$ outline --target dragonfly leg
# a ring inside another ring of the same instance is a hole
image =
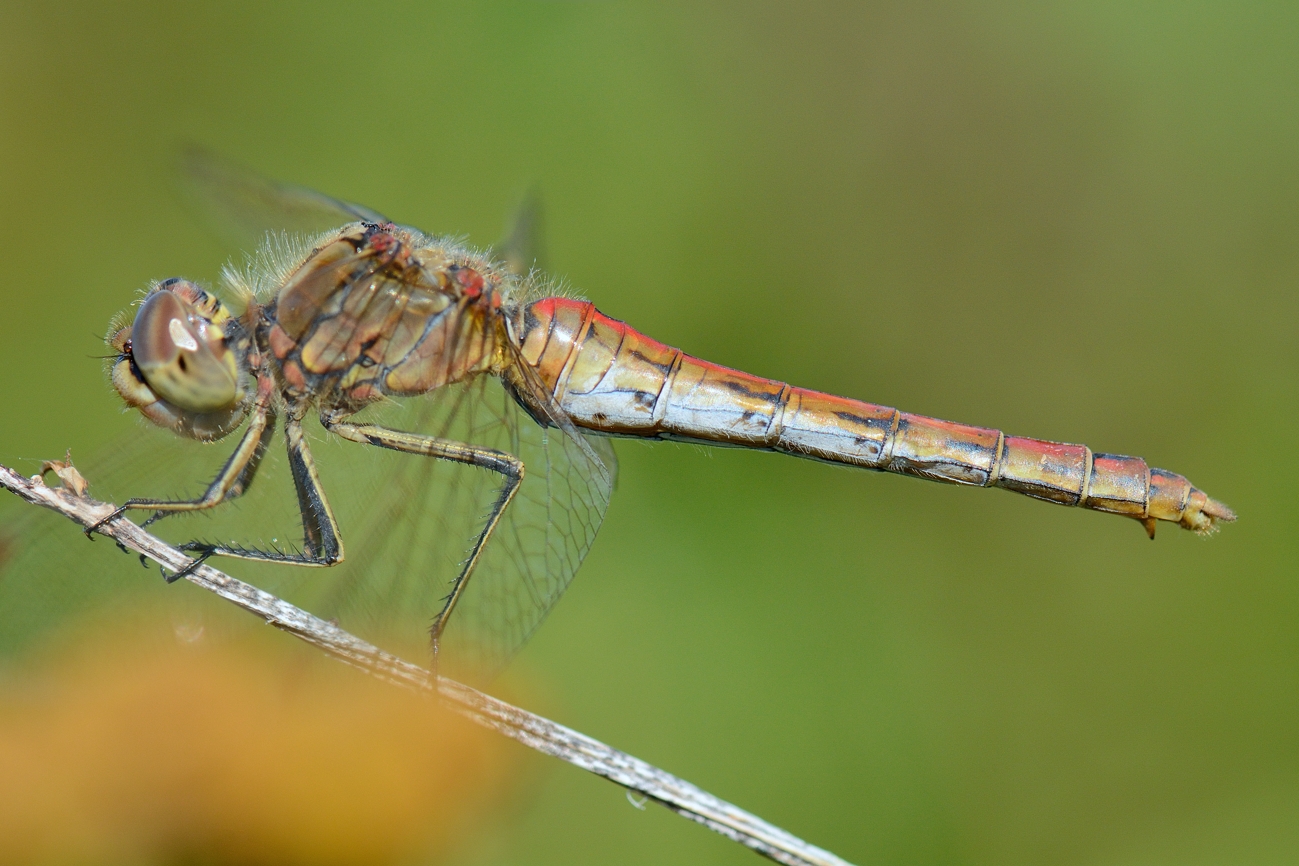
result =
[[[304,534],[304,543],[301,551],[264,550],[258,548],[193,541],[178,546],[183,551],[202,554],[198,560],[181,572],[182,576],[212,555],[308,566],[331,566],[343,561],[344,552],[336,520],[324,494],[314,460],[306,444],[300,421],[288,419],[285,424],[285,435],[290,466],[298,498]]]
[[[109,515],[83,530],[89,536],[102,526],[115,520],[131,509],[149,509],[156,512],[140,525],[146,527],[169,514],[206,510],[244,493],[251,484],[263,457],[275,423],[275,416],[267,409],[259,409],[254,413],[249,425],[236,448],[202,496],[191,500],[170,500],[143,498],[129,499]]]
[[[214,555],[214,551],[207,551],[194,558],[190,564],[179,570],[170,574],[160,567],[166,583],[170,584],[190,575],[209,558]]]
[[[441,636],[457,603],[462,596],[492,534],[523,481],[525,470],[522,460],[506,452],[437,437],[398,431],[376,425],[341,422],[324,412],[321,417],[322,424],[331,431],[351,441],[382,447],[401,452],[437,458],[487,469],[502,475],[503,483],[483,526],[430,629],[430,635],[435,665]]]

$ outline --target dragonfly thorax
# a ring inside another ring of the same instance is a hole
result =
[[[384,397],[422,394],[491,368],[498,362],[503,331],[500,286],[503,278],[487,259],[399,226],[359,222],[322,237],[296,267],[290,267],[261,312],[256,334],[287,403],[317,402],[329,409],[353,410]]]

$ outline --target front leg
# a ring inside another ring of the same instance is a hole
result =
[[[327,567],[341,562],[345,556],[336,520],[324,494],[312,455],[306,444],[300,421],[288,419],[284,425],[289,460],[299,503],[304,533],[304,543],[301,551],[264,550],[236,545],[224,545],[195,541],[181,545],[179,549],[200,554],[194,563],[168,579],[174,580],[191,572],[202,561],[214,555],[307,566]]]
[[[89,536],[102,526],[115,520],[129,510],[146,509],[156,512],[140,525],[146,527],[170,514],[207,510],[243,494],[253,481],[273,432],[276,417],[267,408],[259,406],[254,412],[248,427],[236,448],[201,497],[190,500],[170,500],[146,498],[131,498],[109,515],[83,530]]]
[[[350,441],[485,468],[503,476],[503,483],[486,521],[430,630],[430,636],[435,666],[441,636],[457,603],[463,594],[486,545],[506,509],[522,484],[525,470],[523,462],[512,454],[471,444],[425,435],[398,431],[372,424],[356,424],[338,420],[335,414],[321,413],[321,423],[329,430]]]

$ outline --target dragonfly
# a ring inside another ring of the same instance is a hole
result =
[[[497,670],[542,622],[588,553],[606,511],[617,474],[611,440],[622,437],[750,448],[962,486],[996,487],[1043,501],[1120,515],[1139,521],[1152,539],[1160,521],[1206,535],[1236,516],[1181,475],[1150,466],[1141,458],[1092,451],[1089,447],[1004,434],[766,379],[699,359],[608,316],[589,301],[557,291],[538,269],[529,267],[527,219],[493,252],[390,221],[377,211],[209,164],[197,171],[218,197],[266,206],[288,224],[295,209],[336,223],[311,234],[271,233],[242,267],[227,267],[221,295],[178,276],[150,286],[109,331],[111,384],[123,401],[154,425],[185,441],[232,443],[218,469],[196,496],[137,496],[126,500],[103,524],[140,512],[143,526],[175,515],[215,513],[249,497],[274,437],[281,433],[301,541],[184,540],[195,564],[220,556],[280,566],[336,567],[349,556],[352,530],[362,539],[361,562],[343,587],[333,588],[338,611],[363,611],[382,620],[398,610],[420,617],[436,664],[449,633],[462,620],[480,668]],[[340,441],[356,447],[338,460],[356,461],[361,451],[398,455],[352,523],[335,515],[334,500],[351,498],[354,486],[330,489],[314,451]],[[433,567],[425,554],[432,549],[466,551]],[[385,422],[385,414],[406,418],[406,425]],[[318,422],[315,446],[306,425]]]

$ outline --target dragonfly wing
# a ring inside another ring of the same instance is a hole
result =
[[[0,540],[6,554],[0,565],[0,657],[19,652],[54,635],[84,617],[111,617],[118,621],[139,616],[156,616],[159,605],[168,609],[188,635],[203,629],[216,608],[199,589],[186,585],[166,586],[156,566],[143,567],[136,556],[123,554],[103,537],[90,544],[76,525],[58,515],[13,500],[0,503]],[[137,417],[123,415],[116,421],[125,429],[110,445],[88,459],[73,458],[78,469],[89,482],[89,495],[99,500],[119,503],[130,497],[191,498],[201,493],[234,447],[238,434],[216,443],[200,443],[178,437]],[[269,450],[249,494],[209,513],[169,517],[150,529],[173,543],[200,538],[242,538],[248,543],[270,546],[298,543],[303,535],[284,451],[277,443]],[[239,626],[240,616],[229,620],[216,613],[217,620]],[[33,475],[39,468],[34,460],[22,470]]]
[[[450,622],[446,642],[449,653],[461,652],[471,667],[490,674],[507,662],[526,642],[567,587],[591,547],[606,512],[616,475],[616,459],[610,440],[584,436],[570,427],[541,427],[515,407],[518,423],[501,430],[510,434],[509,450],[523,459],[528,475],[492,541],[488,554]]]
[[[388,218],[369,208],[337,199],[304,187],[271,180],[198,146],[190,146],[182,152],[180,161],[182,185],[189,199],[198,204],[198,210],[213,217],[221,233],[245,249],[256,248],[270,231],[312,234],[357,221],[387,223]]]
[[[501,668],[526,641],[568,585],[593,542],[611,496],[615,458],[608,440],[588,440],[571,429],[538,426],[495,377],[483,376],[419,397],[366,409],[356,420],[506,451],[524,460],[526,478],[495,530],[443,636],[440,664],[451,675],[481,683]],[[431,627],[505,479],[486,469],[350,443],[322,432],[313,444],[324,489],[338,518],[346,553],[346,561],[329,570],[272,568],[250,563],[255,582],[391,651],[416,659],[427,659]],[[234,573],[252,574],[241,562]]]
[[[499,524],[444,635],[441,663],[448,673],[482,683],[522,646],[568,585],[593,542],[609,502],[616,463],[609,441],[534,422],[495,377],[483,376],[419,398],[384,404],[364,413],[368,421],[512,452],[523,460],[527,471],[520,490]],[[221,560],[216,565],[414,661],[428,660],[428,631],[504,479],[488,470],[346,442],[310,422],[308,431],[325,492],[339,521],[347,560],[331,569],[317,569],[235,560]],[[0,657],[28,647],[87,613],[122,618],[156,616],[159,605],[169,609],[180,633],[239,628],[249,618],[228,615],[221,602],[183,583],[167,587],[155,566],[144,567],[103,540],[88,544],[75,525],[55,515],[13,502],[0,516]],[[95,498],[119,503],[132,496],[189,498],[201,493],[233,447],[235,436],[214,444],[185,440],[140,421],[129,420],[131,430],[96,458],[77,462]],[[301,547],[302,529],[289,467],[278,433],[248,493],[209,511],[168,517],[150,529],[174,544],[195,539],[285,550]]]
[[[517,276],[526,277],[533,270],[545,270],[544,253],[544,231],[543,212],[540,194],[532,188],[525,195],[513,212],[508,223],[503,237],[492,249],[493,254],[501,259],[509,271]]]

